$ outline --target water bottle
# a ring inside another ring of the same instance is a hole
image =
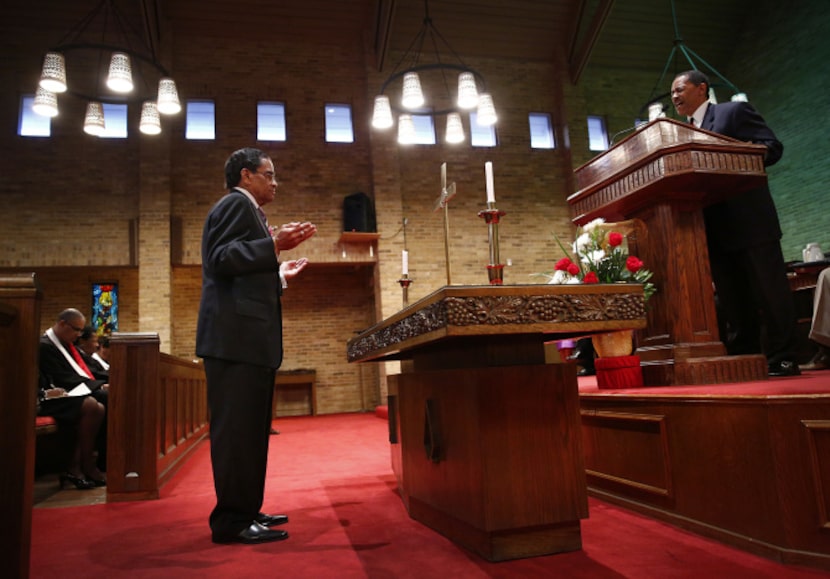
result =
[[[808,244],[803,251],[803,262],[814,262],[821,261],[825,258],[822,250],[818,243],[813,242]]]

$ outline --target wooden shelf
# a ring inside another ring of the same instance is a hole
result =
[[[379,233],[355,232],[347,232],[342,233],[338,243],[371,243],[379,239],[380,235]]]

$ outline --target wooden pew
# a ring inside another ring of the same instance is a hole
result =
[[[157,333],[114,333],[111,339],[111,356],[108,431],[107,501],[145,500],[158,498],[160,488],[184,462],[189,454],[208,433],[208,415],[206,381],[202,364],[164,354],[159,351],[160,340]]]
[[[38,377],[37,364],[39,331],[42,294],[33,273],[21,274],[10,274],[0,277],[0,347],[5,361],[0,367],[0,474],[0,559],[3,563],[5,576],[25,578],[29,576],[33,495],[35,439],[36,387]]]

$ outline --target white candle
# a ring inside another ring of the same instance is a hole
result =
[[[492,166],[492,162],[488,161],[485,164],[486,188],[487,203],[495,203],[494,188],[494,183]]]
[[[404,275],[408,275],[408,251],[403,249],[402,254],[402,274]]]

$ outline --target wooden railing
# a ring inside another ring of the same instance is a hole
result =
[[[111,340],[111,356],[108,433],[107,501],[141,500],[158,498],[160,488],[182,464],[189,454],[208,433],[208,412],[205,374],[201,364],[164,354],[159,351],[160,340],[157,333],[114,333]]]
[[[3,563],[4,576],[25,578],[29,576],[34,467],[34,454],[38,341],[42,295],[33,273],[0,276],[0,350],[4,359],[0,367],[0,522],[0,559]]]

